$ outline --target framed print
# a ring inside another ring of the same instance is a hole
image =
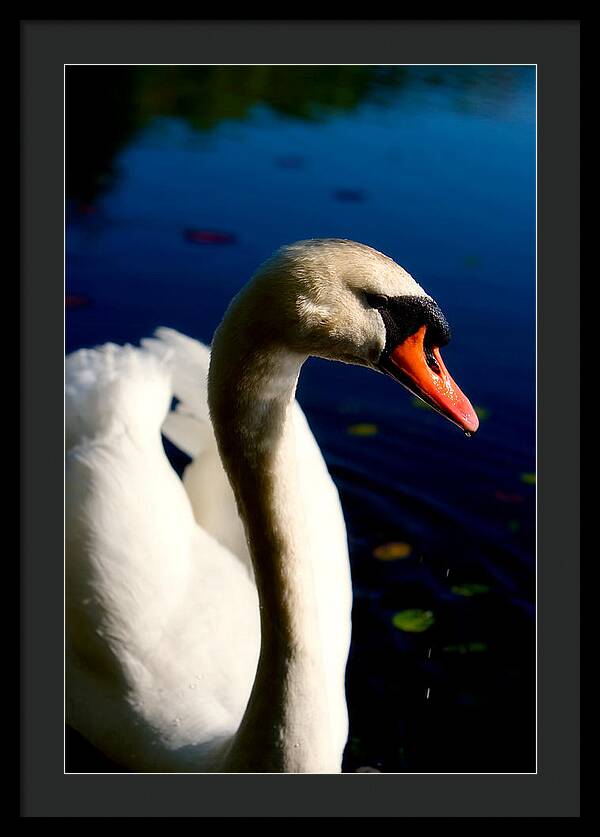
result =
[[[578,342],[554,339],[578,331],[578,21],[22,22],[24,429],[22,816],[578,816],[578,625],[558,615],[578,612]]]

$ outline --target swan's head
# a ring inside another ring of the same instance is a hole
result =
[[[282,248],[260,267],[242,296],[248,304],[252,298],[253,319],[276,341],[295,353],[316,356],[365,366],[388,374],[468,433],[475,433],[479,423],[474,409],[447,372],[439,351],[450,339],[450,328],[438,305],[403,268],[381,253],[367,246],[350,241],[334,239],[318,239],[298,242]]]

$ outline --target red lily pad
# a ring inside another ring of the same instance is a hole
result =
[[[334,196],[338,201],[347,202],[363,202],[366,196],[364,190],[356,189],[342,188],[334,191]]]
[[[79,203],[77,206],[77,213],[82,216],[90,216],[97,213],[97,209],[94,205],[85,203]]]
[[[184,237],[187,242],[198,244],[232,244],[236,242],[237,238],[235,234],[225,231],[206,229],[186,229],[184,232]]]
[[[498,489],[495,493],[495,497],[501,502],[509,504],[513,504],[520,503],[524,501],[524,496],[517,494],[506,493]]]
[[[90,298],[84,295],[80,294],[65,294],[65,308],[74,309],[80,308],[88,306],[91,302]]]

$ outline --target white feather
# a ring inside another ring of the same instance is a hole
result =
[[[142,349],[109,345],[77,352],[67,358],[67,627],[67,721],[118,763],[142,771],[207,771],[219,769],[221,751],[237,730],[252,687],[260,643],[259,613],[248,550],[231,489],[219,457],[206,406],[189,387],[205,380],[209,352],[206,347],[171,330],[159,329],[155,340],[144,340]],[[350,609],[345,532],[338,496],[301,409],[295,404],[294,417],[310,532],[320,555],[341,555],[342,584],[337,561],[316,561],[322,629],[332,693],[339,693],[347,651],[349,626],[340,631],[340,614]],[[160,441],[160,428],[194,459],[185,471],[183,487],[166,459]],[[344,704],[336,733],[342,749],[348,729]],[[174,412],[166,413],[173,394],[182,399]],[[195,414],[183,413],[192,406]]]

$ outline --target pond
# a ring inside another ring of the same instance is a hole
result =
[[[67,72],[66,351],[107,341],[135,342],[163,324],[209,343],[227,304],[262,261],[283,243],[314,237],[341,237],[366,243],[394,258],[436,299],[452,326],[453,339],[443,352],[447,366],[480,415],[480,431],[470,439],[392,381],[358,368],[311,359],[303,370],[297,394],[339,490],[347,522],[354,588],[353,639],[347,674],[350,733],[343,770],[370,768],[385,772],[529,772],[535,770],[535,73],[533,67],[69,67]],[[76,736],[69,737],[68,770],[84,770],[94,762]],[[169,448],[173,463],[180,470],[185,461]]]

